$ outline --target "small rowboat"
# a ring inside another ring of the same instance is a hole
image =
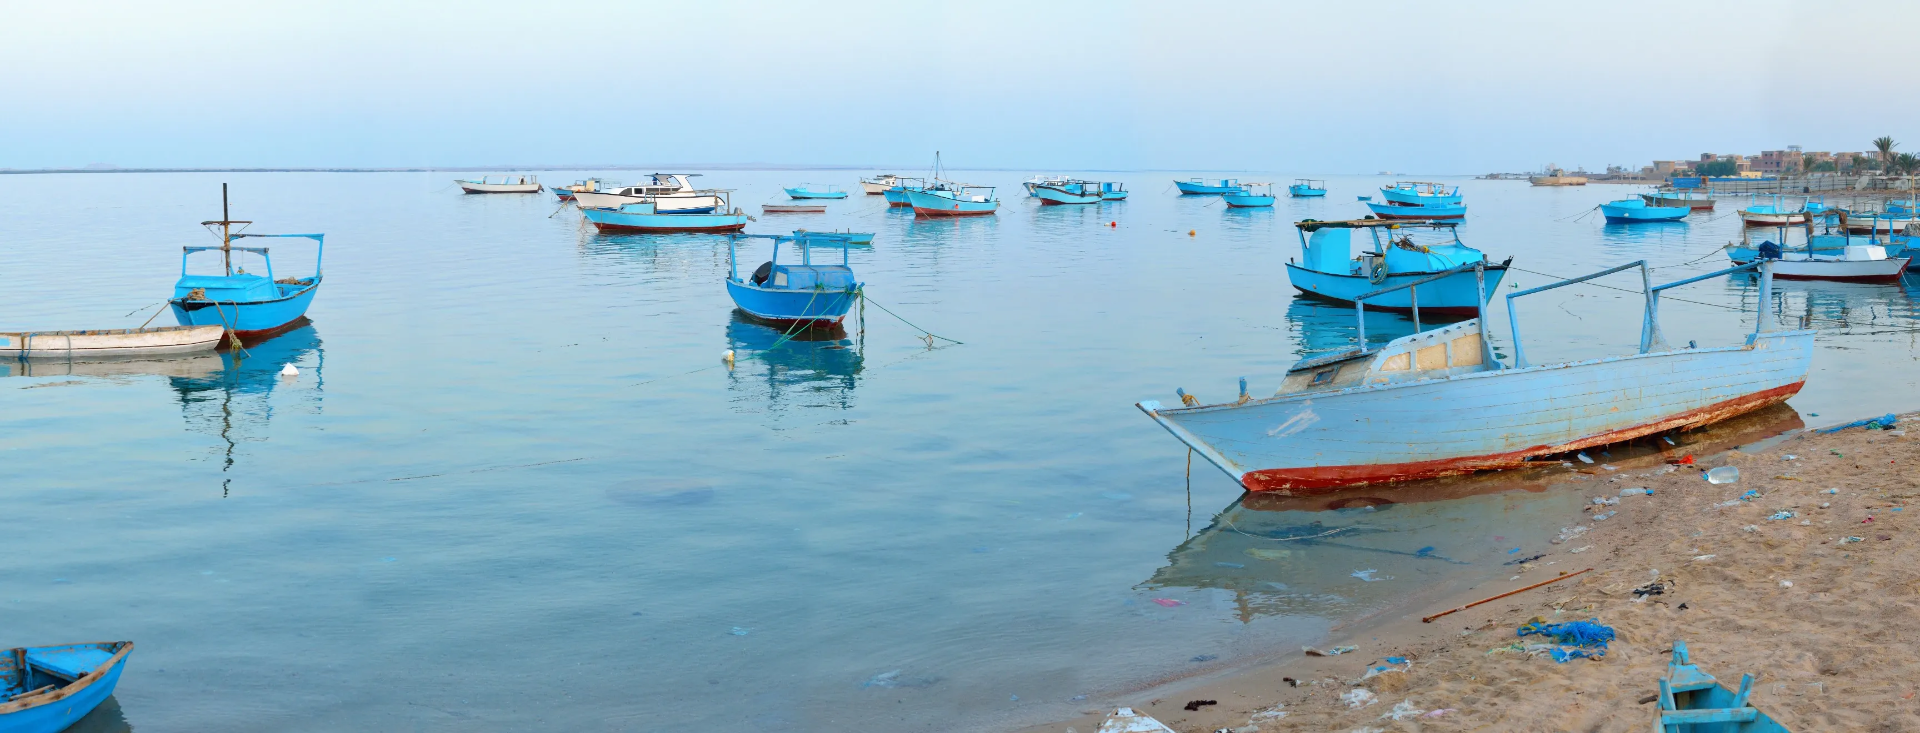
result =
[[[134,644],[128,641],[0,649],[0,730],[9,733],[57,733],[74,725],[112,694]]]
[[[1205,179],[1195,178],[1185,181],[1175,180],[1175,185],[1182,195],[1214,195],[1238,192],[1242,189],[1238,179]]]
[[[0,333],[0,358],[25,359],[62,359],[78,361],[105,357],[148,356],[213,351],[226,331],[220,324],[145,328],[16,332]]]
[[[1655,206],[1642,199],[1623,199],[1600,205],[1604,217],[1607,223],[1616,224],[1680,221],[1694,210],[1688,206]]]
[[[740,310],[753,318],[778,325],[804,327],[831,326],[843,320],[862,289],[849,264],[846,235],[799,231],[791,235],[736,235],[729,240],[730,276],[725,282],[727,291]],[[769,239],[774,242],[772,258],[743,279],[739,272],[737,245],[741,238]],[[811,251],[815,246],[836,246],[842,249],[842,262],[838,264],[814,264]],[[802,256],[801,264],[783,264],[778,261],[779,245],[790,242],[798,245]]]
[[[1272,191],[1272,183],[1244,183],[1239,191],[1223,194],[1222,199],[1228,208],[1259,208],[1272,207],[1275,201]]]
[[[790,213],[825,213],[828,208],[824,205],[763,205],[763,213],[767,214]]]
[[[833,186],[827,186],[825,190],[814,190],[806,187],[812,184],[803,184],[797,187],[783,189],[791,199],[847,199],[848,193]]]
[[[539,193],[543,188],[535,176],[488,176],[478,180],[456,179],[456,183],[468,194],[511,193]]]
[[[1406,204],[1390,201],[1384,204],[1367,201],[1366,205],[1375,216],[1384,219],[1422,219],[1435,220],[1463,218],[1467,209],[1462,203],[1452,203]]]
[[[1094,204],[1104,200],[1104,192],[1100,182],[1070,180],[1065,182],[1041,184],[1034,187],[1033,195],[1038,198],[1043,206],[1055,205]]]
[[[1688,650],[1684,640],[1673,643],[1672,656],[1666,675],[1659,680],[1659,730],[1670,733],[1787,733],[1787,729],[1748,703],[1754,679],[1751,674],[1743,675],[1738,692],[1730,691],[1718,683],[1717,679],[1690,662]]]
[[[1324,181],[1315,179],[1297,179],[1295,183],[1287,187],[1291,197],[1323,197],[1328,193]]]

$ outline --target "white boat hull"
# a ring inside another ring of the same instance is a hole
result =
[[[486,193],[540,193],[543,189],[540,183],[520,183],[502,184],[480,183],[468,181],[456,181],[465,193],[473,194]]]
[[[1807,259],[1803,256],[1795,260],[1790,252],[1786,259],[1776,260],[1773,265],[1774,277],[1782,279],[1854,281],[1869,282],[1894,282],[1900,279],[1911,258],[1903,257],[1868,260],[1846,260],[1826,258]]]
[[[183,326],[150,328],[0,333],[0,358],[25,359],[60,359],[83,360],[92,358],[179,354],[213,351],[226,331],[221,325],[206,326]]]
[[[722,206],[720,197],[708,194],[661,194],[648,196],[598,192],[583,192],[575,193],[575,203],[582,208],[599,208],[616,209],[627,204],[638,203],[657,200],[663,213],[686,209],[715,208]]]
[[[862,181],[861,184],[863,190],[866,195],[883,195],[887,189],[892,187],[892,184],[881,182],[872,182]]]
[[[1801,224],[1805,222],[1807,215],[1803,213],[1756,213],[1742,210],[1739,215],[1748,226],[1771,226]]]

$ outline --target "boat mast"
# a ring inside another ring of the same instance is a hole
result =
[[[230,225],[230,219],[227,190],[227,184],[223,181],[222,188],[222,246],[223,262],[227,276],[231,277],[233,273],[232,269],[230,244],[231,240]]]

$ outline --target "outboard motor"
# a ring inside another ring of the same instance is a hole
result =
[[[772,262],[768,261],[759,266],[752,274],[750,281],[753,285],[760,286],[764,286],[771,276]],[[1776,246],[1776,258],[1778,249]]]

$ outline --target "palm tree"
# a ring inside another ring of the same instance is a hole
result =
[[[1882,136],[1872,141],[1873,146],[1879,151],[1883,169],[1893,161],[1892,152],[1893,148],[1897,147],[1897,143],[1889,136]]]
[[[1912,153],[1901,153],[1893,157],[1891,166],[1894,172],[1905,175],[1912,175],[1920,171],[1920,157]]]

